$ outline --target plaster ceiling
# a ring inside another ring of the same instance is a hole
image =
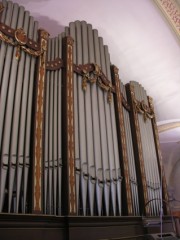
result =
[[[51,38],[64,30],[64,26],[68,26],[69,22],[77,20],[84,20],[92,24],[93,28],[97,28],[104,41],[104,44],[108,45],[111,56],[111,62],[119,68],[121,80],[125,83],[134,80],[142,84],[153,99],[157,118],[159,125],[164,122],[177,122],[180,118],[180,109],[179,105],[180,101],[180,40],[175,33],[153,0],[138,0],[134,1],[130,0],[93,0],[89,1],[85,0],[30,0],[13,0],[24,6],[39,23],[40,27],[45,29],[51,34]],[[172,133],[176,141],[180,141],[180,133],[179,128],[173,128],[173,133],[169,130],[160,134],[160,141],[171,141]]]

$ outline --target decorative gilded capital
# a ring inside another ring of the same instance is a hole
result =
[[[40,37],[46,40],[48,40],[48,39],[50,35],[47,31],[43,29],[39,29]]]
[[[148,96],[148,98],[149,104],[152,109],[154,108],[153,103],[153,98]]]
[[[73,46],[74,41],[72,37],[68,36],[67,37],[67,44]]]
[[[118,74],[119,72],[119,70],[114,64],[113,67],[115,74]]]

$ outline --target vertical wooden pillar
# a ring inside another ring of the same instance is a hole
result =
[[[76,206],[76,200],[75,177],[75,149],[74,132],[75,134],[74,125],[74,95],[73,88],[74,90],[73,75],[73,40],[70,36],[63,38],[63,60],[64,64],[63,75],[62,104],[62,140],[63,174],[63,184],[62,188],[63,202],[63,211],[64,215],[76,215],[77,211]]]
[[[133,214],[132,205],[132,199],[130,185],[129,167],[128,163],[127,146],[125,132],[125,128],[123,114],[123,110],[121,93],[120,82],[118,71],[118,68],[114,66],[111,67],[112,78],[112,82],[115,87],[116,93],[114,96],[115,111],[116,117],[118,139],[119,147],[119,151],[121,159],[120,164],[122,172],[123,177],[122,184],[122,199],[123,197],[122,204],[123,210],[123,215],[131,215]]]
[[[155,113],[153,117],[151,123],[152,121],[152,126],[154,138],[156,151],[157,158],[159,171],[160,178],[160,182],[162,179],[162,197],[165,202],[163,202],[163,206],[164,214],[170,214],[169,202],[168,197],[167,187],[164,170],[162,163],[162,155],[160,150],[160,146],[158,130],[156,120]],[[153,113],[154,113],[154,109],[153,100],[151,97],[148,97],[148,100],[149,106]],[[166,205],[165,203],[166,201]]]
[[[35,116],[34,137],[33,156],[32,189],[32,212],[35,213],[42,213],[43,209],[42,201],[43,197],[43,190],[42,192],[43,186],[42,182],[43,178],[43,168],[42,164],[43,156],[43,150],[42,152],[43,145],[44,111],[44,104],[45,82],[46,64],[47,46],[47,42],[49,35],[45,30],[39,30],[39,38],[40,48],[42,52],[38,60],[37,75],[37,80],[35,85],[36,87],[36,96],[35,103],[36,101],[35,112]]]
[[[126,85],[128,103],[130,104],[131,109],[130,114],[130,118],[132,133],[133,142],[135,158],[136,167],[137,175],[137,179],[139,188],[138,190],[139,196],[140,212],[141,215],[144,214],[148,216],[149,214],[149,205],[145,206],[148,202],[147,184],[146,180],[145,171],[144,161],[143,156],[141,139],[139,122],[138,117],[138,112],[136,111],[135,100],[135,95],[133,87],[130,83]]]

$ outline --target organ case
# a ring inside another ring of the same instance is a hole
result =
[[[162,198],[165,215],[169,213],[166,184],[163,172],[154,110],[152,100],[140,84],[132,81],[124,86],[119,77],[118,68],[111,64],[109,51],[96,29],[84,21],[71,22],[64,32],[52,39],[45,30],[38,30],[38,25],[24,8],[4,0],[1,5],[0,38],[1,42],[0,55],[0,82],[1,98],[0,107],[1,111],[0,122],[0,213],[29,213],[59,216],[107,217],[134,216],[158,216],[162,210]]]

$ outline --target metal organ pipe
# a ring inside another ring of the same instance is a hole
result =
[[[146,179],[147,183],[148,193],[148,201],[146,204],[150,206],[150,212],[152,216],[154,216],[159,215],[160,209],[160,203],[159,199],[161,198],[159,186],[160,186],[159,175],[158,171],[157,158],[155,148],[155,146],[151,121],[147,116],[145,116],[146,113],[141,109],[142,112],[138,115],[140,126],[141,137],[143,149],[143,153],[145,168]],[[147,107],[149,105],[148,104],[146,92],[142,86],[135,82],[131,82],[132,85],[133,83],[136,98],[137,100],[141,105],[146,104]]]
[[[8,2],[4,0],[3,1],[3,3],[4,9],[2,13],[1,22],[9,26],[11,26],[15,23],[11,23],[11,18],[13,17],[14,19],[13,12],[13,4],[12,2]],[[0,58],[1,65],[2,67],[0,69],[0,89],[1,91],[2,80],[3,80],[2,78],[4,62],[4,58],[7,52],[7,44],[3,41],[0,42],[1,43]],[[1,133],[0,135],[0,140],[1,138]]]
[[[120,201],[121,191],[121,184],[120,167],[119,158],[117,133],[115,115],[114,104],[114,100],[112,95],[111,103],[110,104],[106,103],[108,112],[107,113],[107,121],[109,117],[109,120],[107,127],[109,129],[108,134],[110,152],[109,155],[110,174],[110,178],[111,186],[110,184],[111,192],[112,213],[114,216],[119,213],[120,216],[121,212],[121,205]],[[107,77],[110,81],[112,83],[111,77],[110,66],[110,57],[107,46],[104,46],[105,57],[106,69],[106,75]],[[116,205],[116,203],[116,199],[118,199],[118,209]]]
[[[109,207],[110,189],[110,174],[109,157],[111,153],[109,151],[111,150],[109,145],[109,141],[113,138],[110,138],[108,130],[109,124],[109,115],[108,110],[106,103],[107,103],[107,99],[104,92],[101,90],[100,89],[101,93],[102,101],[100,107],[102,110],[102,125],[103,129],[101,129],[102,148],[102,152],[103,156],[102,155],[103,165],[104,185],[104,194],[105,210],[105,214],[108,215],[109,215]],[[103,40],[100,36],[99,38],[99,47],[101,63],[100,64],[102,68],[102,71],[104,72],[106,71],[104,53],[103,44]],[[109,137],[110,139],[107,138]]]
[[[33,213],[37,211],[49,215],[75,214],[86,216],[119,216],[125,213],[136,216],[141,212],[140,203],[149,204],[151,216],[158,215],[160,211],[160,203],[157,199],[161,199],[159,172],[151,119],[147,118],[146,112],[148,104],[146,92],[141,85],[133,81],[128,85],[126,94],[125,86],[119,79],[118,70],[115,66],[111,66],[108,47],[103,45],[103,39],[98,35],[98,31],[84,21],[71,22],[64,32],[57,37],[48,39],[45,32],[41,31],[40,41],[37,43],[38,25],[24,8],[10,2],[3,1],[5,8],[2,14],[1,22],[13,29],[13,33],[22,27],[29,40],[23,47],[19,42],[16,36],[7,35],[14,43],[8,42],[7,38],[3,38],[3,29],[1,34],[0,61],[1,65],[0,72],[0,88],[1,92],[0,121],[0,212],[6,211],[10,213],[28,212],[30,208],[27,193],[32,194]],[[63,196],[62,190],[63,176],[68,180],[65,184],[68,193]],[[35,179],[32,183],[32,189],[28,189],[30,173],[30,168]],[[147,190],[141,200],[139,190],[140,188]],[[36,85],[35,73],[36,69],[39,77]],[[39,88],[37,94],[33,94],[35,86]],[[42,179],[38,171],[43,175],[43,184],[37,181]],[[131,106],[130,110],[124,104],[128,101]],[[36,187],[42,188],[39,197]],[[28,44],[32,45],[39,50],[35,51]],[[46,46],[48,40],[48,47],[43,49],[43,42]],[[134,86],[135,100],[133,93],[131,86]],[[139,179],[137,170],[143,179]],[[131,137],[135,135],[136,143]],[[31,116],[35,111],[35,119]],[[126,191],[124,198],[122,191]],[[31,142],[34,133],[33,145]],[[43,141],[42,152],[40,148]],[[43,99],[45,87],[45,99]],[[74,38],[74,45],[71,43]],[[39,116],[42,121],[38,121]],[[35,130],[32,129],[35,124]]]
[[[74,110],[74,114],[75,124],[74,122],[75,128],[75,158],[76,176],[76,205],[78,210],[79,208],[79,200],[80,190],[79,192],[80,186],[80,172],[81,168],[80,164],[79,147],[80,143],[79,142],[79,127],[78,114],[79,110],[78,105],[78,83],[79,85],[77,78],[78,80],[78,77],[76,73],[74,73]],[[76,29],[74,21],[69,24],[69,32],[70,36],[74,39],[76,39]],[[76,42],[74,43],[75,47],[73,49],[73,62],[76,62],[77,57],[77,53]]]
[[[51,72],[47,71],[46,76],[46,85],[45,92],[46,90],[45,107],[45,138],[44,147],[45,145],[44,152],[44,211],[45,213],[49,213],[49,198],[48,194],[49,190],[49,161],[48,163],[49,155],[49,99],[50,93],[49,95],[50,87],[50,73]],[[51,43],[49,38],[48,44],[47,61],[50,61],[50,57]]]
[[[26,206],[27,192],[28,180],[30,164],[32,161],[32,159],[30,159],[30,151],[31,133],[32,109],[34,82],[34,76],[36,59],[33,57],[31,57],[30,60],[29,79],[29,83],[27,87],[27,90],[25,91],[23,91],[24,96],[26,95],[26,91],[27,91],[28,91],[27,98],[26,113],[25,134],[25,140],[24,147],[25,155],[24,164],[23,185],[22,208],[22,212],[24,213],[27,211]],[[38,26],[38,24],[39,23],[35,22],[34,23],[33,18],[30,18],[30,22],[33,21],[33,24],[34,25],[31,24],[29,25],[33,27],[32,34],[32,39],[35,41],[37,41]],[[23,135],[21,139],[20,137],[20,144],[18,145],[22,146],[21,143],[24,140]],[[24,108],[23,109],[26,107],[23,104]],[[25,110],[22,110],[23,113]],[[30,28],[29,31],[30,32],[31,32]],[[31,35],[30,33],[30,37],[31,39]]]
[[[149,155],[150,157],[147,141],[148,137],[146,133],[146,129],[144,125],[144,121],[143,116],[144,115],[138,114],[138,117],[140,125],[140,130],[142,143],[142,147],[144,160],[145,170],[147,185],[148,195],[148,199],[152,199],[152,193],[150,188],[149,187],[149,183],[151,180],[151,175],[150,177],[151,172],[149,160]],[[140,88],[138,83],[134,82],[134,86],[135,94],[136,97],[139,102],[142,100],[140,96],[139,89]],[[151,215],[153,215],[153,204],[151,201],[150,203],[151,208],[150,206]]]
[[[15,171],[17,172],[16,187],[16,206],[14,206],[14,210],[17,214],[18,212],[19,206],[19,202],[21,186],[21,181],[23,172],[24,150],[23,146],[24,141],[22,141],[22,133],[23,134],[25,130],[25,126],[24,125],[20,120],[22,119],[25,114],[26,110],[26,103],[22,101],[21,102],[22,94],[25,94],[25,92],[27,88],[28,81],[27,74],[25,76],[25,69],[29,68],[29,56],[26,56],[24,52],[22,52],[21,55],[17,72],[17,77],[15,89],[14,104],[14,108],[15,110],[13,114],[13,123],[11,137],[11,138],[10,161],[12,165],[9,170],[10,171],[9,178],[9,196],[8,207],[9,213],[11,210],[11,205],[13,190],[13,185],[15,173]],[[25,12],[23,28],[27,34],[28,31],[29,17],[29,13]],[[24,113],[21,109],[21,105],[23,107]],[[19,144],[20,139],[21,141]],[[18,132],[19,129],[19,134]],[[21,115],[21,119],[20,118]]]
[[[160,206],[161,202],[160,201],[161,197],[160,182],[160,178],[158,170],[158,165],[155,147],[155,143],[154,139],[152,126],[151,121],[151,119],[147,119],[147,128],[149,139],[149,141],[151,145],[152,161],[152,167],[154,171],[152,171],[153,177],[152,186],[152,190],[154,193],[154,199],[155,197],[154,203],[156,207],[156,215],[159,215],[160,211]],[[144,100],[145,104],[148,106],[149,106],[147,98],[147,95],[145,89],[142,93]]]
[[[87,196],[89,197],[88,202],[89,202],[91,215],[93,215],[94,195],[94,184],[90,181],[89,177],[91,177],[90,174],[89,176],[91,168],[94,166],[94,151],[93,140],[92,121],[92,115],[91,108],[92,110],[91,101],[91,91],[90,86],[87,86],[87,89],[85,93],[84,92],[85,112],[85,122],[86,130],[85,128],[86,136],[87,156],[87,166],[85,166],[86,170],[85,174],[87,174],[88,188],[89,195]],[[88,62],[89,62],[89,52],[88,35],[88,31],[86,22],[82,21],[84,22],[81,22],[82,36],[82,48],[83,56],[82,54],[83,59],[82,63],[85,64]]]
[[[133,148],[132,142],[132,138],[130,126],[129,113],[125,108],[124,106],[123,108],[124,116],[125,130],[127,143],[128,157],[129,163],[130,177],[131,187],[133,202],[133,214],[135,215],[139,215],[139,207],[138,192],[137,179],[136,175],[135,162]],[[127,101],[127,99],[125,87],[121,81],[121,88],[122,94],[125,100]]]
[[[121,209],[121,204],[120,169],[116,130],[113,103],[109,105],[107,102],[107,93],[100,89],[96,84],[88,83],[86,91],[82,91],[82,84],[83,78],[74,74],[75,84],[74,90],[75,102],[79,105],[75,107],[75,112],[79,110],[78,115],[75,115],[75,132],[78,136],[75,136],[75,144],[77,153],[76,158],[76,168],[80,170],[76,172],[77,205],[82,202],[83,212],[82,210],[83,215],[89,214],[92,216],[96,214],[96,210],[98,215],[116,215],[117,213],[116,198],[118,198],[118,210],[120,215]],[[70,22],[70,28],[65,30],[67,35],[69,33],[75,40],[74,60],[75,64],[80,64],[95,63],[101,66],[102,70],[109,80],[111,80],[109,55],[107,47],[103,46],[102,38],[99,38],[97,30],[93,30],[91,25],[83,21],[83,22],[76,21],[75,24]],[[79,171],[81,175],[80,180],[78,175]],[[110,197],[111,199],[112,207],[110,204]],[[78,89],[78,94],[76,93],[76,89]],[[78,147],[77,142],[81,145]],[[84,158],[82,158],[82,154],[84,154]],[[80,200],[78,192],[80,192]],[[78,164],[80,160],[81,164]]]
[[[5,195],[5,187],[8,168],[9,161],[8,159],[9,155],[10,154],[5,152],[4,147],[4,138],[3,139],[4,133],[5,115],[6,115],[5,111],[6,107],[6,100],[8,95],[8,91],[9,75],[11,67],[10,60],[11,62],[13,47],[11,46],[7,46],[7,44],[3,42],[2,41],[1,55],[3,58],[3,53],[6,52],[6,57],[4,65],[4,70],[2,74],[1,75],[1,98],[0,113],[1,111],[0,120],[0,133],[1,163],[1,174],[0,201],[0,211],[1,213],[3,207]],[[15,5],[13,10],[13,4],[9,2],[8,7],[7,13],[7,17],[5,20],[5,24],[7,23],[8,24],[15,28],[17,23],[17,17],[18,5]],[[5,143],[8,147],[9,145],[8,141]],[[11,15],[12,17],[12,22],[11,19]],[[3,70],[3,66],[1,69]],[[7,52],[6,50],[7,47]]]
[[[0,108],[1,112],[0,119],[0,146],[1,158],[0,203],[0,212],[7,208],[7,212],[25,213],[27,210],[27,194],[28,178],[30,162],[30,135],[31,129],[32,101],[33,92],[34,74],[35,58],[20,50],[20,47],[14,47],[2,41],[1,44],[0,59],[1,63],[0,76],[1,102]],[[8,26],[16,30],[22,28],[27,36],[37,42],[37,23],[34,22],[33,18],[29,16],[29,12],[23,10],[24,8],[10,2],[2,1],[5,8],[3,12],[1,22],[4,22]],[[7,201],[3,202],[6,197]]]
[[[99,88],[95,86],[95,87],[97,91],[94,90],[94,91],[97,95],[97,104],[96,108],[98,109],[98,115],[95,111],[93,115],[99,127],[99,131],[95,132],[96,128],[94,127],[94,131],[96,135],[97,133],[98,144],[99,150],[97,147],[95,159],[96,173],[96,192],[97,200],[96,198],[97,204],[97,210],[99,217],[102,213],[102,208],[103,184],[103,180],[104,182],[103,173],[103,162],[102,164],[103,158],[103,154],[102,149],[101,151],[103,145],[102,140],[103,142],[102,129],[102,108],[100,107],[102,103],[102,93],[100,89],[97,89]],[[95,28],[93,31],[94,46],[95,60],[94,58],[96,65],[97,63],[100,67],[100,54],[99,49],[98,32]],[[94,121],[94,126],[95,126],[95,122]]]
[[[81,195],[82,209],[83,216],[84,215],[86,215],[87,192],[88,183],[87,170],[87,146],[86,142],[85,125],[86,127],[85,110],[84,93],[82,90],[82,81],[81,76],[78,76],[78,95],[79,115],[79,122],[80,130],[79,128],[80,147],[79,145],[80,151],[81,170],[80,181],[81,190],[80,188]],[[76,40],[77,56],[76,63],[79,64],[83,64],[82,42],[81,33],[81,25],[79,21],[77,21],[76,23],[75,21],[76,27]]]

